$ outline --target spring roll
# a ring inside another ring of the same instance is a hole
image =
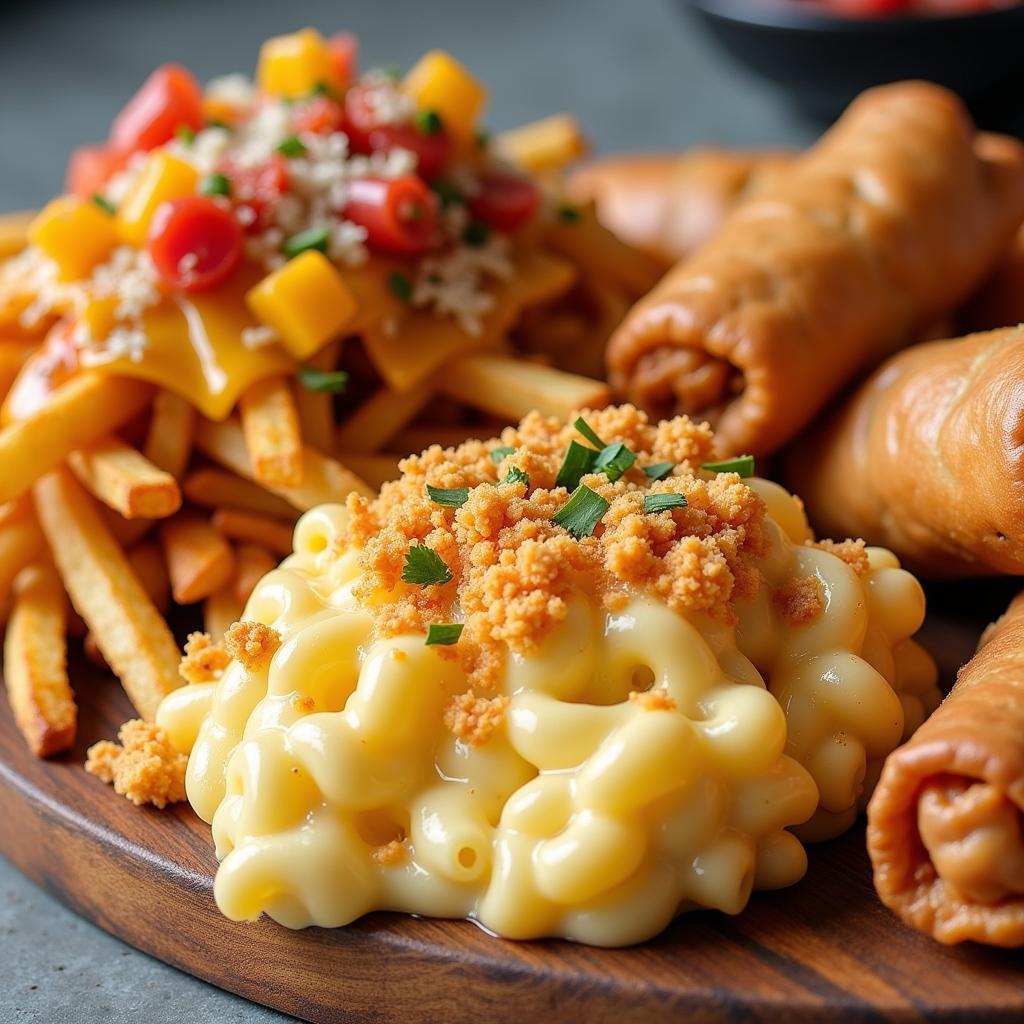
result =
[[[574,173],[567,182],[570,194],[581,201],[594,201],[600,223],[625,241],[671,264],[690,254],[718,228],[733,205],[774,181],[792,163],[793,155],[780,152],[748,152],[709,148],[701,148],[678,153],[621,155],[594,161]]]
[[[959,315],[958,322],[964,333],[1017,325],[1024,322],[1024,227],[1017,232],[1009,249],[991,276]]]
[[[787,455],[783,468],[787,481],[802,496],[814,529],[826,536],[856,536],[887,547],[921,575],[936,578],[992,574],[1024,574],[1024,446],[1024,328],[1015,327],[912,347],[886,361],[845,403],[833,417],[816,426]]]
[[[905,82],[873,89],[861,95],[828,133],[770,188],[737,206],[716,234],[690,258],[681,262],[629,313],[608,346],[610,380],[619,393],[659,417],[684,412],[713,421],[720,445],[734,453],[769,454],[795,435],[851,378],[882,360],[963,300],[995,265],[1024,215],[1024,146],[1008,137],[977,134],[960,99],[941,87],[921,82]]]
[[[1008,947],[1024,946],[1024,592],[1013,601],[1005,615],[987,630],[973,659],[961,671],[949,697],[904,746],[889,755],[868,808],[868,848],[873,865],[875,886],[883,902],[907,923],[948,945],[967,940]]]

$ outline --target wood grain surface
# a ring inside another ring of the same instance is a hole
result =
[[[82,662],[72,664],[80,706],[79,741],[73,753],[51,762],[35,761],[16,732],[6,702],[0,705],[0,849],[30,878],[94,923],[157,958],[243,996],[315,1022],[479,1022],[502,1021],[654,1024],[658,1022],[951,1021],[1024,1021],[1024,954],[970,946],[947,949],[904,927],[880,905],[874,894],[860,826],[843,838],[812,849],[809,876],[794,889],[755,895],[746,911],[735,919],[709,911],[683,916],[660,937],[639,947],[607,951],[561,942],[512,943],[496,939],[470,924],[375,914],[345,929],[290,931],[268,921],[241,925],[222,918],[211,897],[215,861],[208,829],[184,804],[165,812],[135,808],[81,769],[87,745],[113,735],[131,710],[116,682]],[[1006,600],[1006,586],[995,584],[972,590],[938,591],[926,635],[948,678],[976,641],[981,623]]]

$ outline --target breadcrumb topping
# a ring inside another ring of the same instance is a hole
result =
[[[631,691],[628,696],[630,701],[649,711],[666,710],[676,710],[677,704],[666,689],[659,688],[640,692]]]
[[[815,620],[824,610],[825,602],[820,583],[816,576],[810,575],[788,580],[772,593],[772,604],[778,613],[795,625],[805,625]]]
[[[404,839],[394,839],[389,842],[377,847],[372,851],[371,856],[374,862],[382,866],[397,866],[406,862],[408,858],[408,850]]]
[[[483,746],[489,741],[502,722],[510,699],[505,695],[489,698],[476,696],[472,689],[453,698],[444,711],[444,724],[457,738],[473,747]]]
[[[492,441],[471,440],[456,448],[432,447],[401,462],[402,478],[385,484],[375,500],[352,494],[348,500],[349,522],[335,550],[359,549],[363,571],[354,596],[374,605],[376,637],[426,632],[431,623],[460,621],[465,624],[457,645],[437,650],[442,657],[457,657],[478,691],[492,689],[508,651],[528,654],[567,616],[569,599],[580,592],[611,610],[621,606],[631,594],[654,594],[681,615],[704,614],[724,622],[735,621],[734,601],[755,594],[761,577],[752,562],[765,552],[764,503],[736,474],[710,474],[699,467],[715,456],[711,428],[682,416],[654,425],[636,407],[625,405],[580,413],[604,444],[623,443],[637,456],[634,465],[615,481],[601,471],[584,474],[580,481],[610,504],[591,536],[578,538],[551,519],[568,502],[569,491],[555,482],[570,442],[587,443],[573,425],[533,413]],[[423,543],[442,559],[453,577],[446,583],[419,586],[401,581],[408,549]],[[428,484],[436,488],[469,488],[468,500],[458,508],[435,504],[425,491]],[[656,514],[644,512],[644,497],[659,494],[682,494],[686,505]],[[667,462],[674,466],[665,480],[653,481],[642,467]],[[498,484],[514,468],[529,480]],[[490,454],[500,446],[514,449],[495,463]]]
[[[85,770],[107,783],[112,783],[116,792],[124,796],[138,806],[148,803],[163,809],[167,804],[185,800],[185,775],[187,756],[172,747],[163,731],[154,724],[135,719],[126,722],[121,726],[118,736],[120,744],[109,741],[100,741],[88,749]]]
[[[827,539],[822,539],[815,542],[808,542],[808,546],[812,546],[830,553],[841,559],[859,576],[866,576],[870,570],[870,564],[864,539],[850,539],[839,542]]]
[[[230,661],[230,656],[222,643],[214,643],[209,633],[203,632],[193,632],[188,635],[179,667],[179,675],[189,683],[203,683],[217,680]]]
[[[230,657],[240,662],[247,671],[255,671],[265,666],[281,644],[281,634],[274,628],[262,623],[250,621],[238,621],[231,625],[225,633],[224,645]]]

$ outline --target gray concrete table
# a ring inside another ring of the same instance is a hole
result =
[[[177,59],[205,79],[224,72],[251,69],[259,43],[267,36],[311,24],[325,31],[347,28],[359,33],[367,62],[406,64],[430,47],[448,48],[488,82],[491,92],[489,124],[498,130],[562,109],[578,114],[598,150],[671,149],[701,141],[751,145],[803,144],[817,132],[768,87],[723,59],[669,0],[511,0],[503,3],[450,0],[377,0],[361,3],[178,0],[174,4],[117,0],[55,3],[37,0],[0,13],[0,209],[35,208],[60,189],[67,155],[72,146],[103,139],[114,112],[157,62]],[[201,983],[135,951],[80,919],[26,881],[0,858],[0,1022],[175,1024],[179,1022],[269,1022],[289,1019]]]

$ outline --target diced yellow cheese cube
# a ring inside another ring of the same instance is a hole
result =
[[[298,359],[306,359],[339,334],[355,316],[357,304],[341,275],[324,254],[316,250],[307,250],[267,276],[246,294],[246,301],[252,313],[263,323],[275,329],[290,353]]]
[[[94,267],[105,260],[118,243],[118,235],[113,218],[90,201],[70,196],[53,199],[30,224],[28,231],[29,240],[57,265],[61,280],[79,280],[90,277]]]
[[[164,151],[157,151],[150,156],[131,190],[119,206],[116,218],[118,229],[122,239],[132,245],[141,246],[145,244],[150,223],[155,211],[163,202],[192,195],[196,192],[199,179],[198,171],[189,164]]]
[[[268,39],[261,48],[258,65],[257,80],[261,89],[271,95],[292,99],[308,95],[318,84],[329,81],[331,77],[331,65],[329,53],[324,39],[315,29],[307,28],[298,32]]]
[[[433,110],[439,113],[445,126],[455,137],[464,141],[472,138],[487,98],[486,87],[445,51],[434,50],[425,54],[407,74],[404,80],[404,87],[420,109]]]

